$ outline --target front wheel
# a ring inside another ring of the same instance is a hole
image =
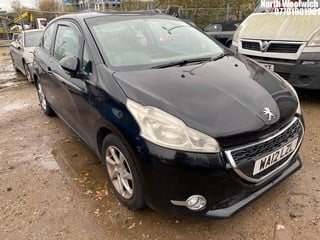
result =
[[[40,104],[41,108],[43,111],[47,116],[51,116],[55,114],[54,113],[47,100],[42,87],[39,81],[36,81],[36,86],[38,94]]]
[[[106,165],[108,176],[108,180],[112,187],[119,201],[125,205],[130,209],[135,210],[142,208],[145,206],[141,182],[134,163],[133,161],[133,157],[129,150],[119,137],[112,134],[109,134],[103,141],[102,151],[103,160]]]
[[[27,79],[29,82],[33,82],[32,76],[31,75],[30,70],[27,64],[24,64],[25,75]]]

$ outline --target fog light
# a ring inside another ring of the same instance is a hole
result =
[[[203,196],[199,195],[192,195],[185,201],[171,200],[171,203],[177,206],[181,206],[186,207],[191,210],[194,211],[199,211],[205,208],[207,203],[207,201]]]
[[[299,77],[299,80],[301,84],[305,85],[309,85],[311,83],[312,79],[310,77],[302,75],[302,76]]]
[[[186,201],[186,205],[190,210],[194,210],[195,211],[204,209],[207,203],[206,199],[203,196],[199,195],[192,195],[194,196],[190,196]]]

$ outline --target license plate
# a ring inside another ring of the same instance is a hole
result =
[[[296,149],[298,142],[298,138],[295,139],[289,143],[288,143],[272,153],[266,156],[255,161],[253,173],[253,176],[265,170],[283,159],[289,155]]]
[[[262,65],[271,71],[274,71],[274,65],[272,64],[261,63]]]

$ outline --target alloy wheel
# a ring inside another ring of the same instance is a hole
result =
[[[127,160],[124,155],[119,149],[114,146],[109,146],[106,150],[106,164],[108,173],[110,177],[112,183],[117,192],[125,199],[129,199],[133,197],[134,187],[132,172],[131,171],[128,163]]]
[[[45,95],[42,88],[40,83],[37,83],[37,87],[40,103],[42,108],[45,110],[47,109],[47,104],[46,100]]]

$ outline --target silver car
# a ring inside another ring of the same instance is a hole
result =
[[[36,29],[32,30],[22,31],[15,39],[11,44],[10,49],[10,54],[14,68],[22,73],[27,77],[28,81],[33,81],[32,74],[33,52],[35,47],[39,46],[41,35],[42,37],[43,30],[39,29]]]

